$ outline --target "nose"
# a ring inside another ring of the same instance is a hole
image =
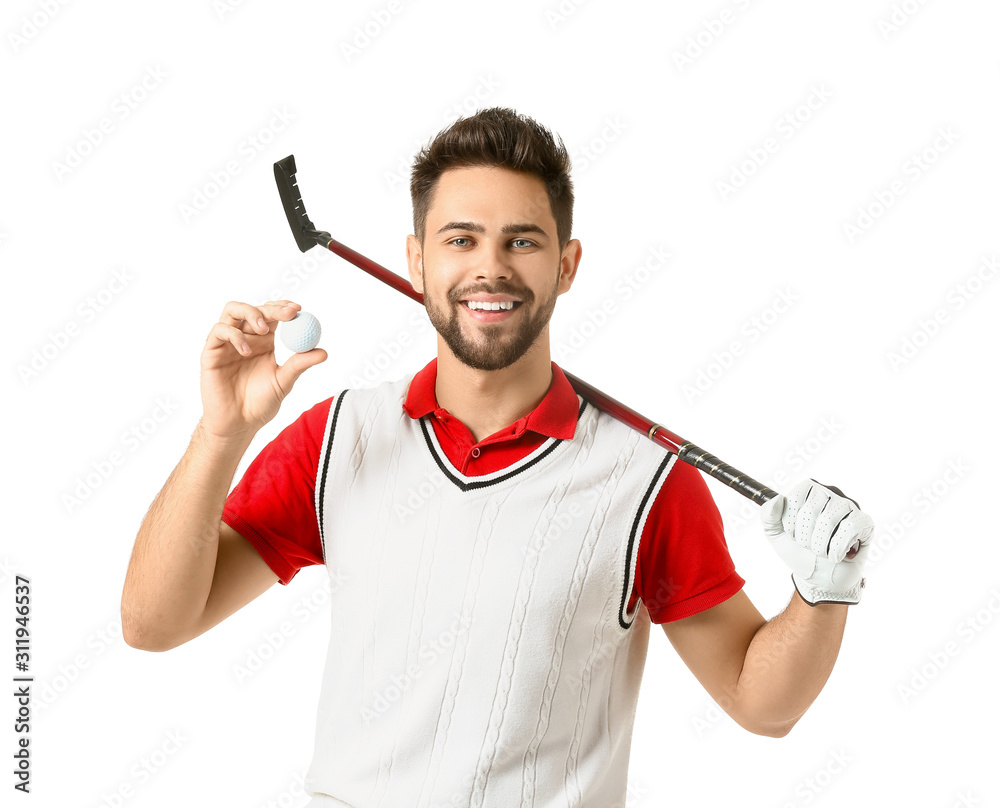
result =
[[[488,240],[477,253],[477,258],[474,268],[474,273],[477,280],[509,280],[512,273],[507,260],[507,256],[502,243],[492,243]]]

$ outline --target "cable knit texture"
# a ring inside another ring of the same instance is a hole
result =
[[[643,604],[625,613],[645,514],[676,459],[664,450],[585,403],[573,440],[550,439],[525,459],[493,474],[468,478],[451,466],[426,419],[412,420],[401,411],[408,379],[367,390],[348,390],[332,407],[317,475],[317,508],[322,484],[321,532],[326,565],[331,574],[331,635],[317,723],[315,755],[306,780],[313,808],[375,808],[468,806],[487,808],[519,806],[604,808],[624,803],[631,736],[649,635],[649,617]]]

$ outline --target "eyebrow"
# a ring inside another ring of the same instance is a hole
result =
[[[536,233],[548,238],[548,233],[538,225],[533,223],[515,223],[504,225],[501,229],[501,233],[507,235],[511,234],[532,233]],[[439,229],[436,234],[439,235],[452,230],[461,230],[481,234],[485,234],[486,228],[481,224],[469,221],[453,221],[446,224]]]

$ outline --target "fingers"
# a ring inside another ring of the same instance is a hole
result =
[[[794,519],[798,511],[807,500],[813,489],[817,484],[811,480],[804,480],[797,484],[788,494],[788,507],[785,514],[792,520],[791,524],[794,525]]]
[[[235,348],[238,353],[245,356],[253,352],[248,340],[247,335],[239,328],[235,326],[226,324],[222,322],[218,322],[212,328],[209,334],[207,345],[208,348],[217,347],[219,344],[228,342]]]
[[[239,328],[246,333],[266,334],[271,330],[274,323],[293,319],[301,307],[297,304],[287,300],[277,300],[256,306],[236,301],[231,301],[226,304],[220,317],[220,322]]]
[[[246,356],[252,354],[258,337],[262,337],[272,332],[275,323],[293,319],[301,308],[298,304],[285,300],[276,300],[256,306],[238,301],[230,301],[225,306],[219,320],[211,330],[209,336],[209,342],[215,340],[216,344],[228,342],[242,355]]]
[[[870,544],[874,529],[874,522],[868,514],[852,508],[850,512],[842,521],[837,528],[831,540],[829,552],[830,557],[839,560],[846,558],[853,547],[859,543],[861,552]]]
[[[779,494],[767,502],[762,506],[760,514],[765,533],[766,535],[771,537],[781,535],[784,531],[782,519],[787,503],[786,498]]]
[[[801,530],[803,539],[808,547],[818,555],[830,555],[831,544],[835,534],[839,534],[844,521],[853,510],[852,504],[845,498],[837,496],[820,487],[817,487],[797,517],[796,530]]]
[[[286,395],[291,389],[297,379],[307,369],[326,360],[328,356],[326,350],[316,348],[307,352],[295,353],[282,365],[277,369],[276,376],[279,386]]]
[[[873,530],[872,518],[858,509],[854,501],[814,481],[803,481],[789,495],[789,506],[786,510],[784,522],[786,529],[791,529],[798,544],[819,556],[839,561],[844,559],[848,553],[859,541],[863,544],[869,540]]]

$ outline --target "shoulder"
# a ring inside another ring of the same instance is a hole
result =
[[[385,382],[369,387],[352,387],[344,390],[314,407],[315,420],[312,424],[312,431],[317,431],[324,443],[335,434],[339,435],[344,432],[357,433],[368,430],[374,421],[386,418],[396,419],[404,413],[403,406],[413,374],[395,380]]]
[[[641,432],[627,425],[593,405],[591,402],[585,402],[581,418],[581,424],[589,416],[594,419],[595,427],[606,439],[618,446],[627,447],[632,454],[631,463],[644,465],[659,479],[663,479],[674,465],[684,465],[678,460],[677,455],[660,444],[649,439]]]
[[[658,443],[645,437],[642,433],[600,410],[587,401],[586,409],[594,409],[595,427],[615,441],[622,443],[633,442],[636,462],[644,463],[655,472],[656,482],[669,481],[657,491],[657,498],[665,501],[668,497],[674,503],[700,505],[714,507],[714,500],[704,477],[698,469],[680,459],[677,454]]]
[[[326,402],[328,411],[332,403],[333,408],[342,407],[349,407],[363,411],[373,406],[381,406],[389,404],[397,404],[401,408],[406,398],[410,383],[413,378],[413,374],[409,374],[399,379],[383,382],[373,386],[365,387],[352,387],[344,390],[334,396]]]

